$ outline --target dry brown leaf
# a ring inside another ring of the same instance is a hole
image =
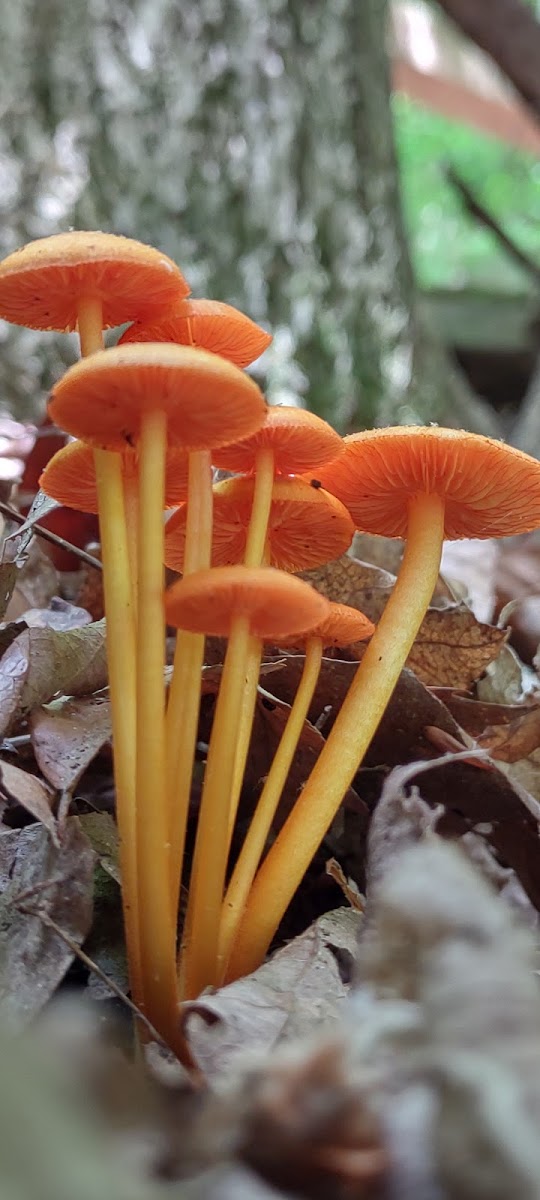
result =
[[[59,847],[57,825],[51,809],[51,804],[53,797],[41,781],[34,776],[14,765],[2,760],[0,764],[0,802],[7,804],[13,804],[21,806],[46,828],[55,846]]]
[[[440,610],[431,608],[425,617],[406,664],[424,684],[467,689],[482,676],[487,667],[497,658],[507,638],[507,631],[477,621],[470,609],[463,605],[457,605]]]
[[[37,824],[24,829],[0,834],[0,885],[1,907],[0,936],[0,1015],[5,1025],[17,1027],[25,1026],[41,1010],[55,991],[73,960],[73,953],[62,939],[44,923],[40,914],[50,917],[77,943],[81,944],[91,927],[93,876],[95,856],[76,818],[71,818],[66,824],[60,847],[54,847],[46,830]]]
[[[32,743],[36,760],[45,778],[58,790],[71,790],[77,783],[89,764],[111,737],[111,717],[109,700],[104,697],[89,696],[76,700],[65,700],[54,702],[49,706],[37,708],[31,714],[29,720]]]
[[[107,680],[105,640],[105,621],[64,632],[38,628],[24,631],[14,640],[0,660],[0,733],[6,734],[13,725],[29,712],[60,694],[74,696],[91,693],[103,687]]]
[[[478,745],[489,750],[492,757],[509,763],[513,763],[528,756],[540,747],[540,706],[536,706],[516,717],[511,723],[499,725],[488,725],[478,740]]]
[[[109,813],[101,812],[91,812],[83,815],[79,818],[80,824],[94,851],[102,868],[120,885],[121,879],[119,865],[119,842],[117,825]]]
[[[330,1028],[338,1017],[350,986],[343,981],[339,965],[346,961],[353,963],[361,917],[350,909],[340,909],[323,915],[304,933],[283,948],[253,974],[222,989],[183,1006],[183,1021],[190,1047],[199,1066],[208,1077],[226,1074],[238,1058],[248,1053],[265,1053],[283,1041],[313,1030],[315,1026]]]
[[[430,608],[427,612],[406,664],[428,685],[467,688],[484,673],[486,669],[497,657],[507,638],[507,632],[496,627],[478,622],[471,610],[465,604],[453,604],[443,601],[444,607]],[[303,573],[302,577],[329,598],[359,608],[375,622],[379,619],[395,581],[387,572],[348,556],[344,557],[315,570]]]

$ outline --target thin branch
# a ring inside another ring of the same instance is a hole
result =
[[[35,522],[32,526],[32,530],[35,535],[75,555],[83,562],[97,570],[102,571],[102,562],[89,553]],[[7,503],[0,501],[0,512],[19,525],[25,524],[27,518]]]
[[[483,205],[477,198],[471,188],[452,166],[446,166],[445,173],[447,180],[459,195],[468,213],[479,222],[493,234],[510,257],[533,278],[536,285],[540,285],[540,268],[509,236],[495,218]]]
[[[540,25],[531,9],[519,0],[439,0],[439,5],[467,36],[491,57],[508,78],[536,117],[540,119]]]

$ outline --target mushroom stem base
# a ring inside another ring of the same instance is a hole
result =
[[[329,736],[294,808],[256,876],[232,953],[227,978],[233,979],[250,972],[259,965],[292,898],[329,827],[377,729],[422,622],[437,583],[444,532],[444,503],[438,496],[423,494],[412,498],[409,507],[408,542],[396,584]]]

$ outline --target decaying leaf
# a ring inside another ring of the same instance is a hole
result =
[[[430,609],[426,615],[406,664],[425,685],[447,686],[467,689],[482,676],[486,669],[498,656],[507,638],[507,631],[479,622],[465,605],[457,605],[441,609]]]
[[[91,925],[94,854],[76,818],[67,821],[59,847],[53,846],[44,826],[38,824],[16,831],[0,833],[0,1019],[13,1028],[26,1025],[46,1003],[61,981],[73,959],[72,952],[54,930],[47,927],[47,917],[51,917],[75,942],[82,943]]]
[[[102,868],[116,883],[120,885],[119,852],[119,843],[117,826],[110,814],[102,812],[91,812],[83,815],[79,818],[80,824]]]
[[[495,626],[480,623],[465,604],[453,604],[443,601],[443,607],[430,608],[426,614],[406,664],[427,685],[467,688],[484,674],[487,668],[498,656],[507,638],[507,632]],[[381,569],[348,556],[342,558],[313,571],[303,573],[302,577],[328,597],[361,609],[375,622],[379,619],[395,581],[393,577]],[[355,654],[360,659],[364,650],[361,646]]]
[[[89,764],[111,737],[111,716],[109,699],[102,696],[88,696],[77,700],[62,700],[54,702],[50,705],[34,709],[29,720],[33,749],[38,764],[46,779],[58,790],[72,790]]]
[[[491,622],[494,616],[496,597],[495,584],[499,553],[497,542],[493,539],[468,539],[444,543],[441,564],[441,575],[450,585],[455,597],[465,602],[480,622]]]
[[[52,795],[41,781],[31,774],[10,763],[2,760],[0,764],[0,802],[4,805],[12,804],[19,805],[43,825],[48,832],[54,845],[59,848],[57,825],[51,809]]]
[[[312,1032],[315,1025],[326,1028],[335,1023],[348,990],[348,984],[343,982],[342,967],[347,961],[349,975],[354,957],[361,916],[349,909],[341,909],[323,915],[304,933],[283,948],[253,974],[222,989],[183,1006],[183,1021],[190,1047],[199,1066],[209,1078],[226,1073],[242,1055],[269,1051],[280,1042],[308,1031]]]
[[[27,627],[47,627],[62,632],[80,627],[91,623],[90,614],[83,608],[72,604],[58,596],[53,596],[47,608],[34,608],[27,610],[24,614],[24,620]]]
[[[59,633],[47,628],[27,629],[12,642],[0,661],[0,732],[5,734],[26,714],[59,694],[74,696],[93,692],[103,687],[107,680],[105,637],[105,621]]]
[[[15,561],[3,564],[6,566],[15,567],[16,573],[12,594],[4,615],[6,620],[12,621],[20,619],[27,610],[34,608],[46,608],[54,595],[58,593],[58,575],[50,558],[44,552],[37,541],[33,539],[28,551],[22,557],[16,556]]]

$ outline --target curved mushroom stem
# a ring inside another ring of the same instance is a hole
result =
[[[224,800],[229,796],[233,776],[236,744],[236,730],[244,683],[244,669],[250,636],[249,619],[238,615],[231,628],[215,712],[208,754],[198,823],[181,973],[184,999],[195,998],[205,987],[216,983],[219,919],[224,887],[227,858],[228,807]]]
[[[178,1039],[177,996],[175,961],[176,915],[172,910],[170,892],[170,831],[165,801],[166,783],[165,756],[165,687],[164,683],[165,633],[163,598],[164,527],[163,522],[167,420],[161,409],[148,409],[141,419],[139,454],[138,614],[137,662],[137,821],[141,948],[146,1014],[172,1047]]]
[[[299,685],[281,738],[253,816],[224,898],[221,915],[218,954],[218,963],[221,983],[226,975],[227,963],[249,894],[295,753],[315,690],[320,670],[323,649],[322,638],[313,637],[307,641],[304,667]]]
[[[166,722],[167,758],[167,804],[171,846],[171,896],[173,911],[177,913],[178,908],[185,840],[198,726],[205,641],[204,635],[179,630],[176,640],[173,670],[169,691]],[[186,535],[183,576],[211,566],[213,502],[211,456],[210,451],[197,451],[189,455],[189,469]]]
[[[116,806],[119,837],[123,911],[131,992],[135,1003],[141,1008],[144,1004],[141,967],[136,846],[135,742],[136,734],[135,630],[124,502],[121,455],[97,449],[94,454],[98,500],[106,620],[108,669],[111,700]],[[102,300],[89,296],[80,299],[78,305],[78,327],[82,357],[103,349],[102,316]]]
[[[329,736],[297,802],[256,876],[229,962],[228,979],[252,972],[262,960],[279,923],[330,825],[373,737],[386,708],[430,602],[438,577],[444,530],[444,502],[439,496],[422,494],[411,499],[409,506],[408,541],[398,579]]]

